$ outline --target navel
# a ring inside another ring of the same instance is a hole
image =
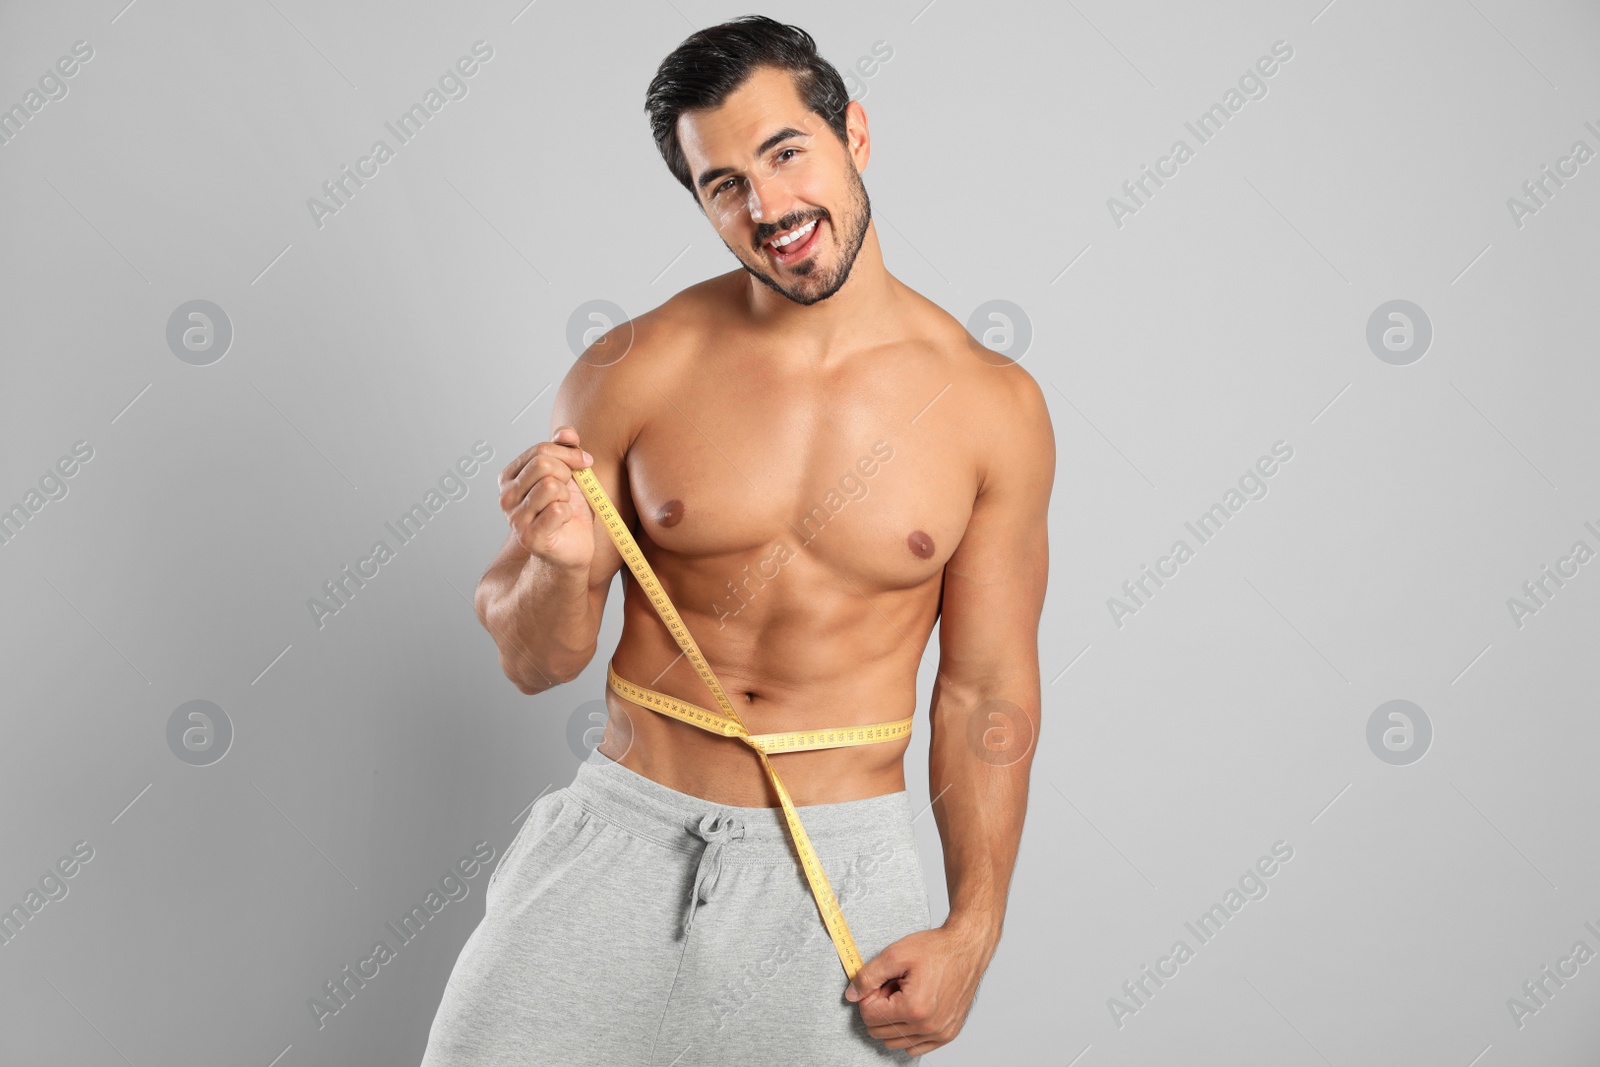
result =
[[[657,518],[658,523],[664,527],[674,527],[682,520],[685,510],[684,504],[679,499],[671,499],[658,509]]]
[[[933,556],[935,549],[934,543],[931,537],[921,530],[914,530],[907,536],[907,543],[911,551],[920,558],[927,559]]]

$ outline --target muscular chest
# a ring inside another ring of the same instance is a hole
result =
[[[935,420],[911,419],[938,388],[860,368],[848,374],[794,376],[752,375],[675,387],[642,430],[627,458],[630,486],[643,533],[655,546],[688,562],[730,560],[774,569],[795,554],[850,578],[863,592],[914,587],[938,576],[963,534],[977,488],[973,459],[957,435],[937,433]]]

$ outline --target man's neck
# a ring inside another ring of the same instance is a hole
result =
[[[744,271],[750,320],[761,329],[776,331],[799,346],[820,354],[861,346],[863,340],[882,334],[886,323],[886,310],[895,303],[897,283],[884,266],[874,227],[869,230],[845,284],[829,298],[809,306],[797,304]]]

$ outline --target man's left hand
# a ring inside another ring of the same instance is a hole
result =
[[[857,1002],[869,1034],[883,1041],[887,1049],[906,1049],[913,1055],[925,1054],[951,1041],[962,1029],[992,949],[973,937],[941,926],[913,933],[887,946],[880,954],[864,964],[846,990],[847,999]]]

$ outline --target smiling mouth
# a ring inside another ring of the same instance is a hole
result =
[[[763,248],[780,263],[786,263],[802,257],[810,252],[815,244],[821,221],[820,217],[779,235],[763,244]]]

